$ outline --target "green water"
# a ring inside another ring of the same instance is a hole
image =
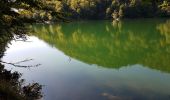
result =
[[[7,54],[3,59],[7,61],[13,61],[17,59],[34,58],[34,62],[28,62],[25,64],[34,64],[38,63],[42,64],[40,67],[31,69],[31,70],[19,68],[12,68],[15,70],[22,72],[24,78],[30,81],[37,81],[45,85],[44,90],[44,99],[49,100],[169,100],[170,98],[170,26],[170,20],[164,19],[141,19],[139,20],[125,20],[120,22],[102,21],[86,21],[46,25],[40,24],[29,25],[28,27],[32,30],[31,36],[28,37],[30,42],[18,42],[12,41],[12,45],[9,45],[9,49],[7,49],[6,54]]]

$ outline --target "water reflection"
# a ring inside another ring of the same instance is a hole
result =
[[[42,91],[42,86],[38,83],[31,83],[28,85],[25,84],[25,79],[23,79],[21,78],[22,74],[20,72],[16,71],[7,70],[5,64],[13,65],[13,67],[28,67],[26,66],[20,66],[19,63],[21,62],[15,63],[10,63],[2,61],[2,57],[5,55],[4,53],[7,47],[7,44],[13,39],[13,35],[9,33],[2,32],[0,35],[0,100],[35,100],[40,99],[42,98],[42,94],[41,89]],[[0,31],[2,31],[1,28]],[[23,33],[22,35],[24,35]]]
[[[89,64],[96,64],[103,67],[112,68],[118,68],[129,65],[140,64],[147,67],[165,72],[170,72],[170,66],[169,68],[170,63],[169,58],[170,60],[170,20],[160,20],[154,19],[156,20],[133,20],[135,21],[128,20],[121,22],[114,22],[112,23],[108,21],[100,22],[86,22],[77,22],[64,24],[46,25],[36,25],[30,26],[34,31],[34,35],[48,43],[52,46],[56,47],[67,55],[71,57]]]
[[[29,27],[35,30],[29,38],[29,42],[19,42],[11,41],[12,45],[8,45],[9,47],[6,52],[6,56],[3,57],[2,61],[15,61],[24,58],[31,58],[35,60],[26,63],[26,65],[33,65],[38,63],[42,64],[41,67],[37,67],[31,70],[16,67],[12,70],[23,73],[23,78],[30,82],[35,81],[45,85],[42,90],[45,95],[42,99],[47,100],[168,100],[170,97],[170,74],[169,61],[170,45],[168,41],[168,36],[169,32],[168,30],[170,21],[166,20],[157,20],[151,19],[149,20],[128,20],[117,23],[106,21],[98,21],[65,23],[50,25],[42,25],[38,24]]]

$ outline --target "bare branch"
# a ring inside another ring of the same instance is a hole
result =
[[[25,59],[25,60],[14,63],[14,64],[18,64],[29,61],[32,61],[34,59]]]
[[[36,67],[40,66],[42,64],[30,65],[26,65],[28,66],[23,65],[19,65],[19,63],[29,61],[31,60],[24,60],[16,63],[12,63],[6,62],[0,60],[0,63],[2,63],[14,66],[15,67],[21,67],[25,68]]]

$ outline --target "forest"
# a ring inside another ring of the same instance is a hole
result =
[[[112,16],[117,16],[123,18],[132,18],[151,17],[169,17],[170,15],[170,1],[168,0],[64,0],[61,2],[57,2],[55,6],[58,12],[69,12],[72,18],[79,19],[108,19],[114,17]]]
[[[26,0],[1,0],[0,3],[0,23],[4,23],[3,22],[5,18],[9,23],[11,19],[20,19],[24,21],[25,22],[35,22],[53,21],[51,22],[58,21],[65,21],[73,19],[73,20],[80,19],[102,19],[123,18],[143,18],[164,17],[170,17],[170,1],[168,0]]]
[[[115,17],[124,18],[142,18],[161,17],[169,17],[170,15],[170,1],[168,0],[51,0],[45,1],[47,0],[42,0],[42,1],[46,7],[44,8],[53,9],[53,11],[60,13],[60,14],[61,15],[56,18],[55,14],[45,11],[39,10],[37,13],[37,10],[33,10],[31,11],[25,10],[21,11],[21,14],[29,17],[30,18],[49,20],[57,20],[58,17],[63,17],[71,19],[110,19]],[[62,13],[63,16],[61,16]]]
[[[38,83],[31,83],[28,85],[23,85],[25,80],[20,78],[22,75],[18,72],[13,72],[9,70],[5,69],[6,64],[15,65],[8,62],[3,62],[2,59],[5,54],[6,49],[8,44],[12,40],[22,39],[22,41],[26,41],[26,36],[30,34],[30,30],[25,27],[25,23],[41,23],[56,22],[63,21],[68,22],[74,20],[97,20],[121,18],[152,18],[163,17],[170,18],[170,0],[0,0],[0,100],[9,100],[13,99],[18,100],[35,100],[43,97],[41,91],[43,86]],[[66,38],[65,41],[70,40],[72,44],[73,39]],[[92,37],[90,33],[84,38]],[[101,38],[97,41],[97,37],[96,40],[96,44],[99,43]],[[60,43],[60,41],[56,39],[56,43]],[[81,42],[79,42],[80,46],[87,46],[85,45],[81,45]],[[161,49],[161,44],[157,46]],[[142,32],[141,27],[138,29]],[[146,38],[138,38],[141,40]],[[110,38],[111,43],[114,42]],[[104,40],[108,42],[109,40],[106,39]],[[150,32],[151,28],[147,30]],[[96,37],[99,35],[96,33]],[[112,43],[110,47],[114,45]],[[132,32],[133,33],[139,33],[137,32]],[[81,36],[76,35],[80,38]],[[161,51],[159,55],[163,52]],[[169,57],[168,55],[165,59]],[[101,29],[105,27],[101,27]],[[72,33],[76,33],[76,31]],[[104,56],[106,56],[106,52]],[[168,62],[164,64],[168,64]],[[124,41],[127,43],[129,42]],[[150,43],[145,42],[148,44]],[[101,46],[102,44],[98,45]],[[102,45],[105,46],[105,44]],[[158,68],[156,69],[162,69]],[[56,29],[58,28],[53,28]],[[151,37],[154,35],[150,36]],[[50,36],[53,37],[55,36]],[[68,42],[63,42],[66,43]],[[61,45],[64,46],[66,45]],[[156,51],[157,52],[160,50]],[[80,55],[82,54],[77,54]],[[155,58],[157,57],[152,57]],[[169,73],[169,68],[168,71]]]

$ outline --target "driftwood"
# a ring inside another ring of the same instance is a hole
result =
[[[0,63],[11,65],[15,67],[21,67],[25,68],[36,67],[40,66],[42,64],[30,65],[20,65],[20,63],[21,63],[33,60],[34,59],[25,59],[25,60],[14,63],[2,61],[0,59]]]

